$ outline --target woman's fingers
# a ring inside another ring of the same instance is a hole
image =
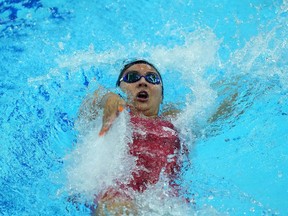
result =
[[[106,134],[106,133],[110,128],[114,120],[115,119],[112,119],[104,123],[99,133],[99,136],[102,136]]]

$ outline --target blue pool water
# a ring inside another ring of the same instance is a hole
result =
[[[77,146],[78,132],[75,127],[79,107],[85,96],[91,93],[100,85],[113,90],[115,81],[123,61],[133,58],[145,58],[156,64],[163,75],[165,86],[165,103],[173,102],[184,111],[175,122],[185,138],[190,151],[191,168],[183,170],[183,187],[186,191],[186,196],[193,200],[192,209],[199,215],[288,215],[288,77],[288,24],[288,0],[244,0],[240,1],[216,0],[179,0],[175,1],[125,0],[86,1],[42,0],[0,0],[0,72],[1,77],[0,94],[1,105],[0,125],[1,133],[0,164],[0,215],[89,215],[90,209],[83,203],[74,204],[68,200],[65,188],[65,158]]]

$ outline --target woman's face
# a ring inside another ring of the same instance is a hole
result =
[[[148,117],[157,116],[158,114],[160,104],[162,101],[162,83],[154,85],[146,81],[143,76],[140,80],[134,83],[127,83],[123,81],[120,84],[120,88],[127,94],[128,98],[128,103],[131,107],[130,108],[132,112],[141,113]],[[137,71],[141,75],[145,76],[148,73],[152,72],[158,74],[154,68],[149,65],[142,63],[144,64],[135,64],[125,70],[123,76],[131,71]]]

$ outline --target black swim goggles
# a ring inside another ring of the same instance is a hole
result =
[[[152,84],[157,85],[161,83],[161,80],[158,74],[154,72],[149,72],[144,76],[145,75],[140,75],[139,72],[135,71],[130,71],[124,75],[119,81],[119,82],[123,81],[127,83],[134,83],[138,81],[143,77],[144,77],[147,82]]]

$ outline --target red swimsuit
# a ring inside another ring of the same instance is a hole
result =
[[[137,191],[142,192],[150,185],[156,184],[158,182],[162,169],[171,181],[175,178],[179,170],[178,159],[178,153],[180,149],[180,143],[177,132],[171,122],[163,120],[159,118],[145,118],[137,116],[131,116],[131,122],[133,126],[133,143],[130,143],[130,154],[136,157],[136,168],[132,172],[133,177],[128,186]]]
[[[178,158],[180,147],[180,141],[178,137],[178,134],[171,122],[158,118],[146,118],[131,115],[131,121],[133,128],[133,142],[129,144],[130,150],[130,154],[136,158],[136,166],[134,170],[132,170],[132,176],[131,181],[127,184],[123,184],[119,182],[119,188],[109,188],[105,193],[98,196],[96,200],[106,199],[108,197],[115,197],[119,196],[123,198],[123,196],[129,199],[129,196],[125,192],[129,187],[135,191],[142,192],[146,190],[149,185],[157,184],[162,170],[167,176],[173,189],[172,182],[177,176],[180,167],[178,163]],[[174,189],[175,195],[178,194]]]

